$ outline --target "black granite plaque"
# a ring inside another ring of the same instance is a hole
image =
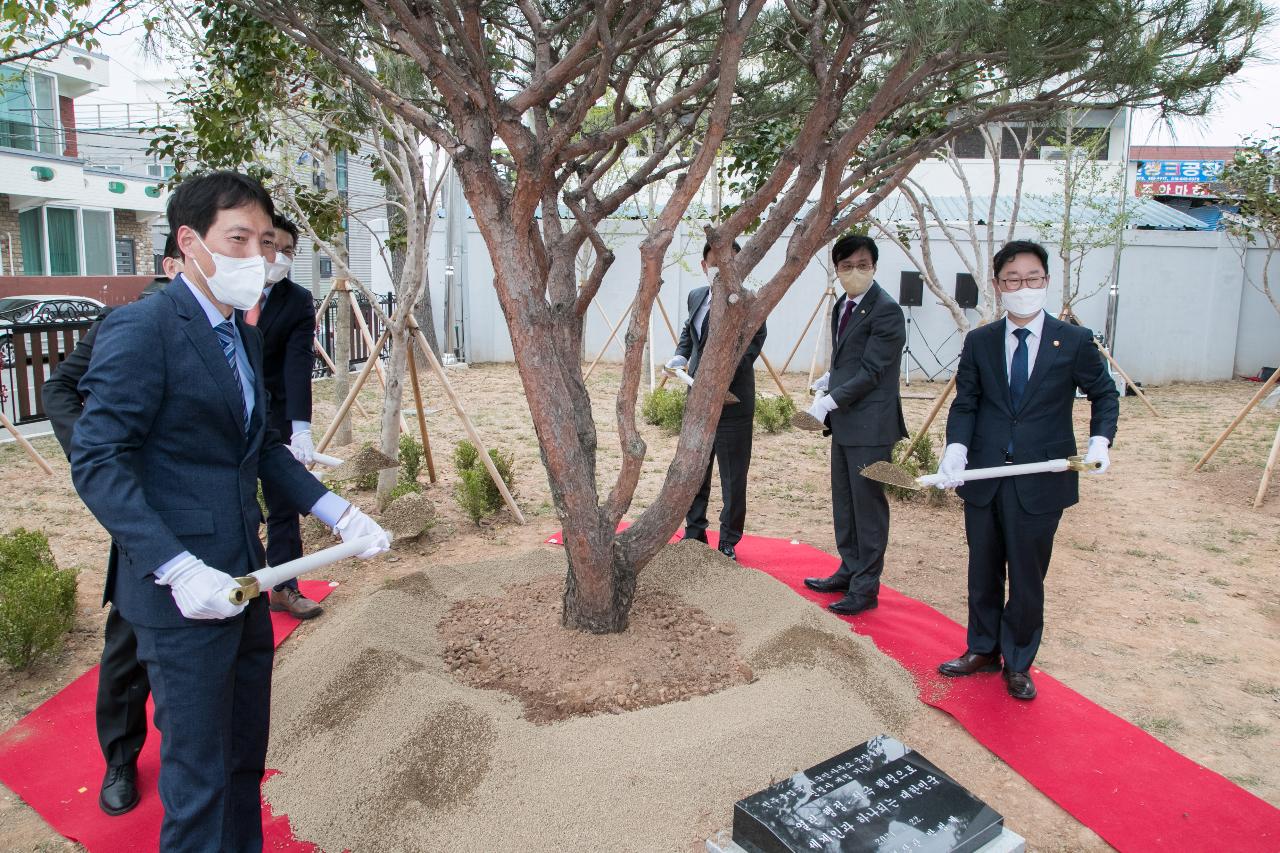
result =
[[[923,757],[889,735],[882,735],[738,802],[734,808],[733,841],[750,853],[798,853],[815,850],[824,853],[945,853],[974,851],[1002,834],[1003,818]]]

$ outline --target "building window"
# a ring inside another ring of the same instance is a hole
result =
[[[19,215],[25,275],[115,275],[113,211],[46,206],[21,211]]]
[[[0,72],[0,146],[55,155],[61,154],[56,78],[51,75],[33,72],[22,73]]]
[[[348,191],[348,156],[346,151],[338,151],[335,156],[336,172],[336,189],[339,194],[345,196]]]
[[[156,178],[167,179],[173,176],[175,172],[175,168],[172,164],[155,162],[147,164],[147,175]]]
[[[321,256],[319,259],[319,265],[320,277],[323,279],[328,279],[333,277],[333,266],[332,259],[326,256]]]

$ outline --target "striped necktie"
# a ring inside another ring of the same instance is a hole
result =
[[[230,319],[216,325],[214,329],[219,339],[223,352],[236,384],[241,406],[245,432],[247,433],[249,428],[249,414],[245,403],[243,386],[237,363],[234,328]]]

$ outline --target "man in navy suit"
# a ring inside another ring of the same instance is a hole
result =
[[[298,239],[298,227],[281,215],[274,216],[274,239],[266,250],[266,286],[257,308],[245,312],[245,321],[259,328],[263,341],[264,383],[270,399],[267,415],[268,427],[290,438],[289,449],[300,462],[310,465],[315,454],[311,431],[312,405],[312,380],[316,321],[312,293],[288,278]],[[263,482],[263,495],[267,510],[267,564],[277,565],[302,556],[302,541],[298,514],[274,483]],[[322,606],[301,594],[296,578],[275,587],[270,596],[270,610],[287,612],[300,619],[310,619],[321,614]]]
[[[746,513],[747,479],[750,465],[755,404],[755,384],[754,363],[762,349],[768,332],[763,323],[754,336],[738,365],[728,390],[740,402],[724,404],[717,424],[712,456],[708,461],[705,477],[686,515],[685,539],[707,543],[707,509],[710,495],[713,465],[718,465],[721,483],[722,501],[718,551],[736,561],[735,547],[744,534]],[[706,344],[709,339],[711,296],[711,286],[701,286],[688,292],[688,316],[673,357],[665,365],[671,369],[686,368],[690,376],[695,376]],[[702,268],[709,281],[714,278],[716,266],[708,263],[711,247],[704,243]],[[740,251],[740,246],[734,242],[734,253]]]
[[[162,735],[159,792],[165,811],[160,840],[163,851],[246,851],[262,849],[260,794],[267,745],[273,641],[266,603],[259,597],[242,606],[230,603],[235,578],[264,565],[258,532],[261,516],[256,499],[258,479],[276,484],[298,512],[313,512],[347,540],[368,535],[376,538],[360,556],[369,557],[388,549],[386,534],[370,518],[320,485],[267,426],[260,334],[237,318],[233,309],[253,307],[264,285],[263,243],[272,237],[272,202],[258,182],[237,173],[217,172],[183,182],[171,195],[166,214],[183,256],[184,272],[159,294],[114,311],[99,327],[90,364],[78,387],[86,403],[73,431],[71,461],[75,488],[117,545],[106,577],[106,596],[136,632],[138,658],[146,668],[156,706],[155,721]]]
[[[961,486],[969,551],[968,574],[969,614],[966,653],[939,666],[940,673],[954,677],[1002,668],[1009,694],[1028,701],[1037,694],[1029,672],[1042,637],[1044,584],[1056,531],[1064,509],[1078,502],[1078,473],[1047,473],[976,481],[965,486],[963,470],[1068,457],[1077,453],[1072,417],[1077,387],[1083,390],[1092,404],[1087,461],[1101,463],[1100,474],[1109,466],[1109,447],[1115,436],[1119,411],[1118,393],[1089,330],[1049,317],[1044,310],[1049,278],[1045,248],[1029,241],[1012,241],[993,256],[994,284],[1006,313],[1005,318],[967,333],[956,374],[956,393],[947,422],[947,445],[938,471],[946,478],[939,488]]]
[[[831,320],[832,351],[829,372],[813,384],[818,395],[809,411],[797,413],[793,421],[799,427],[814,430],[828,428],[832,438],[831,455],[832,508],[837,549],[841,557],[840,567],[832,576],[805,578],[806,587],[821,592],[840,592],[844,596],[827,607],[840,615],[852,615],[877,607],[889,531],[890,509],[882,484],[861,476],[862,469],[875,462],[890,460],[893,446],[907,435],[898,385],[902,350],[907,336],[902,308],[874,280],[879,250],[872,238],[857,234],[844,236],[832,246],[832,260],[845,294],[834,304]]]

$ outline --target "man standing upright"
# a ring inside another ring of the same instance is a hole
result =
[[[116,545],[106,578],[106,596],[133,628],[155,701],[155,722],[162,736],[159,793],[164,809],[160,845],[164,851],[254,851],[262,849],[260,786],[265,771],[273,648],[272,629],[264,600],[232,604],[233,579],[262,567],[264,554],[257,532],[262,518],[256,499],[258,479],[275,484],[298,512],[313,512],[348,541],[369,536],[372,543],[360,556],[370,557],[390,547],[385,532],[358,509],[328,491],[291,455],[267,424],[260,335],[234,313],[256,305],[266,277],[262,246],[272,235],[273,203],[257,181],[229,171],[184,180],[169,197],[167,219],[183,256],[183,272],[159,294],[115,310],[99,327],[89,368],[78,386],[86,405],[73,430],[71,463],[74,486]]]
[[[813,384],[818,395],[809,411],[797,413],[793,421],[796,426],[816,431],[827,427],[832,437],[831,458],[832,507],[837,549],[842,560],[839,569],[827,578],[805,578],[806,586],[816,591],[845,593],[827,609],[847,616],[877,607],[889,529],[889,506],[881,484],[861,476],[861,470],[873,462],[890,460],[893,446],[907,435],[898,388],[902,350],[906,339],[904,315],[898,304],[874,281],[879,249],[870,237],[849,234],[833,245],[832,260],[845,294],[834,305],[831,321],[832,352],[829,372]]]
[[[728,391],[739,401],[724,405],[716,429],[713,451],[704,480],[687,513],[684,538],[707,543],[707,510],[710,494],[713,465],[718,465],[722,492],[722,504],[718,550],[727,557],[736,560],[735,546],[742,538],[745,527],[747,480],[751,457],[755,399],[754,362],[762,350],[767,333],[763,324],[756,333],[739,363]],[[688,295],[688,318],[684,326],[674,355],[665,365],[672,369],[686,368],[690,376],[695,376],[709,335],[709,318],[711,303],[710,285],[694,288]],[[701,265],[709,283],[714,280],[716,266],[708,263],[711,247],[704,243]],[[740,246],[734,242],[734,253],[740,251]]]
[[[257,308],[245,312],[244,320],[262,333],[264,382],[269,398],[266,424],[283,436],[290,436],[289,449],[302,464],[310,464],[315,457],[311,431],[312,405],[312,381],[316,320],[312,294],[288,277],[296,250],[299,228],[278,213],[273,219],[274,239],[263,251],[266,262],[266,286]],[[276,484],[264,481],[262,486],[267,512],[267,564],[276,565],[303,556],[299,516]],[[300,619],[311,619],[323,612],[320,605],[301,594],[296,578],[275,587],[270,594],[270,610],[287,612]]]
[[[939,488],[961,486],[968,546],[968,628],[966,653],[939,666],[941,674],[954,677],[999,669],[1001,658],[1008,691],[1016,699],[1031,700],[1037,694],[1029,672],[1042,637],[1044,586],[1055,534],[1064,509],[1078,502],[1078,474],[1070,471],[964,482],[964,470],[1069,457],[1077,452],[1072,420],[1076,389],[1083,389],[1092,405],[1087,461],[1100,463],[1098,474],[1106,470],[1119,414],[1118,392],[1089,330],[1049,317],[1044,310],[1049,280],[1046,249],[1031,241],[1010,241],[993,258],[994,284],[1006,313],[1005,318],[967,333],[956,373],[956,394],[947,420],[947,445],[938,471],[946,478]]]

